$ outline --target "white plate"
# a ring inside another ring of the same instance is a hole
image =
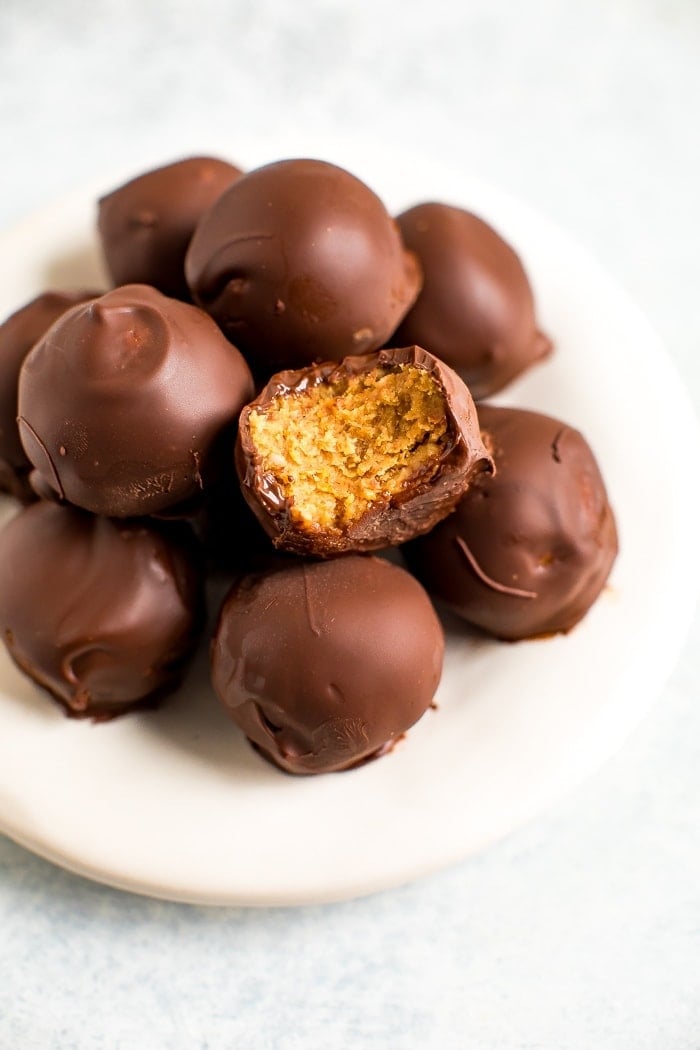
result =
[[[411,880],[475,853],[541,811],[593,770],[619,746],[658,695],[677,658],[692,615],[698,584],[696,487],[687,482],[697,474],[698,442],[692,409],[672,365],[642,316],[595,263],[549,222],[492,188],[421,161],[401,162],[355,148],[323,153],[367,180],[396,211],[422,199],[442,199],[471,208],[493,222],[519,249],[534,280],[543,327],[557,340],[556,355],[512,387],[500,401],[549,412],[582,429],[599,458],[620,525],[621,553],[608,588],[585,621],[567,637],[519,644],[498,644],[451,629],[439,702],[391,755],[352,772],[298,780],[275,771],[255,754],[220,710],[208,686],[204,658],[182,691],[159,710],[95,726],[71,721],[0,655],[0,829],[28,848],[74,871],[116,886],[168,899],[219,904],[290,904],[348,898]],[[2,317],[48,285],[74,287],[99,281],[98,257],[91,229],[95,196],[118,182],[114,179],[47,209],[0,239],[0,258],[5,260],[0,313]],[[237,157],[253,165],[276,155]]]

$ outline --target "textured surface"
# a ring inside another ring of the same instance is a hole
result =
[[[552,813],[480,858],[419,884],[354,903],[289,911],[208,911],[131,898],[66,875],[4,840],[0,845],[0,1048],[106,1050],[357,1047],[504,1050],[699,1050],[700,862],[698,744],[700,736],[700,626],[697,622],[683,658],[655,711],[618,757]],[[588,246],[637,299],[662,335],[700,405],[700,302],[696,290],[700,144],[693,125],[700,101],[700,13],[694,0],[595,0],[579,7],[556,0],[402,3],[379,0],[368,9],[337,0],[181,3],[106,0],[100,7],[77,1],[7,0],[0,8],[0,119],[5,159],[0,224],[7,225],[66,189],[119,167],[130,169],[215,147],[223,134],[242,143],[264,130],[272,143],[267,156],[322,150],[325,134],[373,132],[391,147],[417,149],[495,181],[551,215]]]

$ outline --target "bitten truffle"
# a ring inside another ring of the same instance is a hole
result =
[[[100,720],[120,714],[137,705],[153,702],[178,685],[197,636],[203,614],[202,583],[197,559],[179,530],[149,527],[143,523],[122,523],[98,518],[72,508],[40,501],[21,512],[0,532],[0,632],[14,663],[63,705],[69,715]]]
[[[387,752],[431,704],[441,676],[444,647],[443,631],[425,591],[406,571],[379,558],[353,555],[328,562],[296,562],[261,575],[249,576],[233,587],[224,603],[212,647],[213,684],[225,708],[256,749],[288,773],[307,774],[345,770]]]
[[[493,469],[491,460],[481,441],[475,408],[466,386],[453,371],[417,346],[357,356],[276,375],[241,415],[236,450],[236,464],[244,495],[278,549],[324,557],[346,552],[378,549],[405,541],[429,529],[452,510],[476,474]]]
[[[415,299],[420,286],[420,273],[413,254],[405,250],[396,225],[377,196],[365,184],[341,168],[316,160],[285,160],[253,170],[235,182],[200,222],[187,252],[186,275],[195,299],[207,310],[248,359],[255,373],[265,379],[276,370],[368,352],[382,346]]]
[[[28,481],[31,465],[22,447],[17,425],[17,391],[20,368],[29,351],[59,317],[72,306],[99,296],[99,291],[60,292],[48,291],[38,296],[12,314],[0,327],[0,491],[7,491],[24,502],[35,498]]]
[[[550,353],[552,342],[538,329],[532,290],[520,258],[492,227],[470,212],[440,203],[424,203],[411,208],[397,218],[405,245],[417,254],[424,276],[424,283],[417,300],[390,341],[389,346],[417,343],[442,359],[462,376],[477,401],[502,389],[527,368]]]
[[[245,361],[206,314],[195,307],[164,296],[150,287],[130,284],[65,313],[28,355],[21,369],[19,388],[19,428],[25,451],[34,467],[30,482],[39,494],[67,501],[95,513],[123,517],[161,513],[198,496],[231,460],[235,428],[240,409],[253,395],[252,379]]]
[[[454,513],[432,531],[404,548],[407,563],[431,594],[443,599],[464,620],[500,638],[510,640],[568,631],[585,615],[606,582],[618,549],[615,520],[595,457],[582,435],[561,421],[533,412],[481,404],[478,411],[485,442],[494,454],[496,476],[477,478]]]
[[[141,174],[99,200],[98,227],[107,268],[115,285],[138,283],[150,284],[171,297],[188,300],[190,296],[184,274],[184,259],[193,233],[202,216],[241,173],[238,168],[222,160],[210,157],[195,157],[178,161]]]

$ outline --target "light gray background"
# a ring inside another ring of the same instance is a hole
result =
[[[552,812],[485,855],[413,886],[340,905],[274,911],[206,910],[145,900],[104,889],[59,871],[4,840],[0,841],[0,1050],[349,1048],[527,1050],[700,1050],[700,622],[696,622],[682,660],[654,711],[616,759]],[[379,138],[402,155],[419,150],[499,184],[557,220],[587,246],[643,307],[676,361],[697,406],[700,402],[700,266],[700,7],[696,0],[530,0],[460,0],[345,2],[338,0],[197,2],[1,0],[0,7],[0,228],[64,191],[111,171],[186,154],[223,139],[243,142],[261,133],[286,144],[347,132]]]

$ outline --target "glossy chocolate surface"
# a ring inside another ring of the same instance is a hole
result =
[[[130,284],[64,314],[26,358],[21,371],[19,389],[20,431],[24,448],[33,465],[32,485],[40,494],[67,501],[92,512],[117,517],[161,513],[194,498],[230,464],[236,423],[241,407],[252,397],[252,380],[245,361],[206,314],[196,307],[165,297],[151,287]]]
[[[213,684],[225,708],[260,753],[289,773],[307,774],[345,770],[386,752],[430,706],[441,675],[444,644],[442,629],[426,593],[406,571],[382,559],[356,555],[325,562],[296,562],[268,573],[245,578],[232,589],[224,603],[212,648]]]
[[[197,557],[180,532],[135,522],[120,523],[42,501],[22,511],[0,531],[0,629],[3,641],[16,665],[64,706],[73,717],[108,718],[146,702],[151,702],[178,684],[193,647],[203,615],[202,584]]]
[[[276,370],[368,352],[382,346],[417,296],[421,280],[414,256],[405,251],[396,225],[377,196],[367,186],[345,170],[324,162],[304,159],[279,161],[249,172],[227,190],[198,226],[187,254],[186,275],[195,299],[212,315],[230,339],[242,350],[256,373],[265,379]]]
[[[238,168],[220,159],[209,157],[194,157],[178,161],[141,174],[99,200],[98,228],[106,264],[115,285],[138,283],[150,284],[169,296],[189,301],[190,296],[184,274],[184,258],[194,231],[202,216],[241,173]]]
[[[430,592],[441,599],[467,621],[500,638],[511,640],[568,631],[583,617],[598,596],[608,577],[618,549],[615,520],[595,457],[582,435],[562,422],[539,413],[480,404],[479,415],[485,442],[492,449],[496,466],[494,478],[478,477],[453,514],[427,535],[404,547],[407,563]]]
[[[0,327],[0,491],[6,491],[25,502],[35,498],[27,479],[31,466],[22,446],[17,425],[17,388],[21,366],[29,351],[59,317],[73,306],[99,296],[99,291],[83,291],[69,292],[47,291],[32,300],[12,314]]]
[[[476,475],[492,469],[491,458],[481,442],[476,409],[466,386],[452,370],[418,346],[347,357],[341,363],[329,362],[275,375],[252,403],[241,414],[236,450],[236,464],[244,496],[277,548],[295,553],[327,556],[352,551],[374,550],[401,543],[428,530],[451,511]],[[450,441],[442,456],[436,476],[428,479],[419,478],[398,497],[377,504],[340,537],[319,531],[311,532],[300,529],[290,516],[290,506],[274,479],[263,471],[250,433],[249,420],[250,412],[281,394],[294,396],[295,392],[322,383],[333,383],[344,376],[370,372],[377,367],[400,367],[406,365],[424,369],[434,378],[444,394]]]
[[[424,283],[417,300],[390,341],[389,346],[417,343],[442,359],[462,376],[477,401],[503,388],[524,370],[551,352],[551,342],[537,327],[532,289],[519,257],[494,229],[469,211],[439,203],[424,203],[407,210],[397,220],[406,246],[416,253],[423,271]]]

